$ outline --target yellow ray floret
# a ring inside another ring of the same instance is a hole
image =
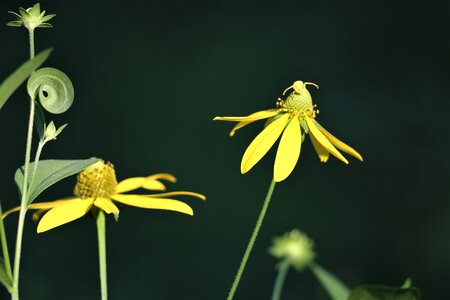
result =
[[[77,182],[74,191],[77,197],[49,202],[35,203],[29,205],[27,209],[38,210],[34,217],[38,217],[45,211],[47,211],[40,221],[37,229],[38,233],[44,232],[82,217],[88,213],[94,206],[102,210],[108,214],[119,214],[119,208],[114,204],[114,200],[119,203],[141,208],[176,211],[184,214],[193,215],[193,211],[191,207],[183,202],[168,198],[174,196],[190,196],[198,198],[202,200],[206,200],[205,196],[198,193],[186,191],[177,191],[164,193],[140,195],[123,193],[142,188],[149,190],[162,191],[167,190],[165,186],[160,180],[165,180],[171,182],[176,182],[176,178],[172,174],[162,173],[153,175],[146,177],[134,177],[126,179],[118,183],[115,176],[114,165],[100,161],[79,174]],[[14,212],[19,211],[21,207],[16,207],[4,213],[3,218]]]
[[[230,132],[230,136],[233,136],[236,131],[251,123],[259,120],[268,119],[264,128],[249,145],[244,154],[241,163],[241,173],[245,174],[253,168],[265,155],[272,147],[281,135],[280,143],[278,148],[274,165],[274,181],[279,182],[287,178],[293,170],[299,159],[301,147],[305,134],[309,134],[311,140],[314,148],[318,155],[321,162],[328,162],[330,153],[347,165],[349,161],[338,151],[340,150],[362,161],[362,156],[354,149],[335,137],[319,124],[315,119],[318,113],[318,111],[313,104],[311,95],[306,87],[310,85],[314,86],[318,89],[318,85],[310,82],[297,81],[284,91],[286,92],[292,89],[292,91],[285,100],[279,99],[276,104],[278,108],[266,110],[256,112],[247,116],[237,117],[215,117],[214,120],[238,122]]]
[[[92,197],[87,199],[77,199],[65,204],[62,204],[49,210],[42,218],[38,225],[37,232],[40,233],[54,228],[70,222],[79,218],[83,217],[91,208],[94,201]]]
[[[317,127],[314,122],[311,118],[306,118],[307,125],[310,132],[319,143],[329,152],[334,156],[339,159],[343,162],[347,164],[348,164],[348,160],[346,159],[342,155],[332,144],[322,133]]]
[[[270,149],[279,137],[283,131],[290,117],[287,113],[280,118],[273,122],[268,126],[254,139],[245,152],[242,159],[241,164],[241,173],[244,174],[250,170]]]
[[[118,194],[111,197],[118,202],[132,206],[143,208],[151,209],[168,210],[184,213],[189,215],[193,215],[193,211],[191,207],[184,203],[176,200],[164,198],[151,198],[146,196],[138,195],[122,195]]]
[[[301,133],[300,124],[298,118],[293,118],[287,126],[281,138],[276,156],[274,167],[274,179],[277,183],[281,181],[288,177],[293,170],[298,160],[300,155],[301,145]]]
[[[276,115],[280,112],[280,109],[268,109],[270,110],[265,110],[256,112],[248,116],[242,117],[215,117],[214,120],[227,121],[238,122],[238,124],[231,130],[230,135],[230,136],[234,136],[235,132],[241,128],[249,124],[259,120],[266,119],[272,117]]]

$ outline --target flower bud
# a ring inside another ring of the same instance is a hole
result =
[[[309,239],[307,235],[296,229],[293,230],[279,237],[274,238],[272,246],[269,249],[269,253],[280,260],[287,263],[291,266],[298,270],[301,270],[313,261],[316,255],[313,250],[313,241]]]
[[[15,16],[17,20],[9,22],[5,25],[15,27],[20,27],[25,26],[29,31],[33,30],[38,27],[45,28],[52,28],[53,26],[47,22],[57,15],[53,14],[45,15],[45,10],[41,12],[40,6],[39,2],[32,7],[27,9],[19,8],[19,13],[14,12],[10,11],[9,13]]]
[[[61,126],[57,129],[56,128],[53,121],[52,121],[46,126],[45,127],[44,132],[44,136],[45,140],[49,141],[51,140],[55,140],[57,137],[68,124],[65,124]]]

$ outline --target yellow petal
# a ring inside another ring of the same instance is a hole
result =
[[[361,155],[354,149],[335,137],[324,128],[317,122],[316,123],[316,124],[319,129],[325,136],[335,147],[356,158],[360,160],[360,161],[364,161]]]
[[[119,213],[119,210],[115,204],[110,200],[106,198],[98,198],[94,201],[94,205],[101,209],[107,213],[109,214],[114,213],[116,214]]]
[[[143,188],[148,190],[165,191],[166,189],[165,185],[159,181],[157,180],[150,180],[146,179],[142,187]]]
[[[321,162],[325,163],[328,161],[329,157],[329,153],[316,139],[311,133],[309,136],[310,138],[314,148]]]
[[[348,161],[342,155],[331,143],[322,133],[317,127],[313,119],[306,117],[306,121],[311,134],[312,134],[323,147],[334,156],[342,161],[348,165]]]
[[[131,177],[133,178],[129,178],[122,181],[117,184],[116,191],[118,193],[122,193],[137,189],[142,187],[142,186],[146,180],[146,178],[144,177]]]
[[[113,195],[112,198],[118,202],[132,206],[149,209],[155,209],[175,211],[183,213],[190,215],[193,215],[193,211],[191,207],[184,203],[177,200],[168,199],[164,198],[150,198],[145,196],[139,195]]]
[[[293,117],[285,129],[280,141],[276,156],[274,167],[274,182],[280,182],[287,178],[293,170],[298,160],[300,155],[301,145],[301,134],[300,123],[297,117]]]
[[[158,180],[162,179],[176,184],[177,180],[172,174],[166,173],[159,173],[157,174],[151,175],[145,178],[148,180]]]
[[[268,118],[277,114],[280,112],[280,109],[269,109],[267,110],[259,111],[251,114],[247,116],[233,117],[221,117],[219,116],[214,118],[213,120],[226,121],[238,122],[245,121],[254,121],[263,119]]]
[[[278,114],[280,110],[276,110],[276,111],[269,114],[263,114],[260,112],[255,113],[247,117],[250,118],[251,116],[255,116],[256,118],[248,120],[238,122],[238,124],[236,124],[230,132],[230,134],[229,134],[231,137],[234,136],[235,132],[240,129],[250,124],[259,120],[269,118]],[[262,112],[266,112],[268,111],[264,111]]]
[[[241,173],[244,174],[250,170],[270,149],[276,141],[281,134],[287,123],[290,117],[290,114],[284,114],[283,116],[273,122],[269,125],[254,139],[245,152],[242,159],[241,164]]]
[[[77,219],[85,215],[90,209],[94,201],[91,197],[87,199],[79,199],[71,201],[63,205],[58,206],[51,209],[44,215],[39,223],[37,230],[38,234],[54,228],[72,221]]]
[[[233,137],[236,131],[258,120],[252,120],[250,121],[241,121],[236,124],[230,132],[229,134],[231,138],[232,137]]]
[[[198,198],[202,200],[206,200],[206,196],[203,195],[198,193],[186,191],[173,191],[175,192],[171,192],[156,194],[149,194],[145,195],[146,197],[155,198],[165,197],[178,196],[192,196]]]
[[[69,199],[61,200],[56,200],[48,202],[33,203],[28,206],[28,209],[46,210],[65,204],[72,200],[70,199],[78,199],[76,198],[67,198]],[[3,213],[2,218],[4,218],[11,214],[11,213],[20,211],[20,206],[18,206]]]

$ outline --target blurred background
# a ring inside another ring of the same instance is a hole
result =
[[[295,172],[285,181],[277,185],[264,225],[235,299],[268,299],[276,276],[275,261],[267,252],[272,238],[294,228],[303,229],[315,242],[319,262],[351,287],[365,282],[399,286],[409,275],[422,291],[425,299],[449,299],[450,251],[449,145],[450,131],[447,122],[450,105],[448,93],[450,56],[450,2],[442,1],[429,5],[413,2],[373,1],[115,1],[94,1],[41,1],[42,8],[58,15],[52,22],[54,29],[37,29],[36,36],[37,52],[51,46],[56,49],[45,65],[59,68],[71,78],[76,90],[75,103],[66,114],[46,117],[57,124],[70,123],[61,137],[47,146],[43,158],[79,159],[96,156],[115,163],[118,179],[162,172],[172,172],[180,181],[169,190],[190,190],[206,194],[208,199],[205,203],[192,199],[185,199],[195,210],[194,218],[174,213],[121,207],[120,221],[107,220],[108,266],[110,299],[225,299],[257,217],[272,176],[274,149],[247,176],[240,175],[239,166],[243,152],[263,126],[262,122],[246,127],[231,138],[227,135],[234,124],[211,121],[216,115],[244,115],[273,106],[283,90],[296,80],[312,81],[320,85],[320,91],[311,89],[314,100],[321,112],[318,119],[328,130],[360,151],[365,159],[364,164],[352,158],[348,166],[333,158],[326,164],[320,163],[307,139]],[[100,299],[95,221],[88,217],[38,236],[30,215],[25,227],[21,280],[22,299]],[[0,113],[0,165],[1,198],[4,209],[20,204],[12,175],[23,162],[28,111],[28,100],[23,87],[8,102]],[[0,74],[1,80],[29,57],[26,29],[0,26],[1,47]],[[309,271],[288,274],[283,299],[328,299]],[[35,201],[46,201],[71,195],[75,181],[73,177],[58,183]],[[1,0],[0,5],[0,24],[14,19],[6,11],[31,6],[33,1]],[[5,220],[11,249],[15,241],[16,215]]]

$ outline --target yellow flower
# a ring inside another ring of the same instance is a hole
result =
[[[306,134],[310,133],[309,136],[321,162],[327,162],[329,158],[330,153],[348,165],[347,159],[336,149],[338,149],[362,161],[362,157],[358,152],[335,137],[321,126],[315,119],[318,113],[310,94],[306,87],[308,85],[312,85],[318,88],[316,84],[308,82],[296,81],[293,85],[289,87],[284,91],[283,95],[292,88],[293,92],[284,100],[279,98],[276,104],[277,108],[259,111],[247,116],[241,117],[215,117],[214,120],[238,122],[229,134],[233,136],[237,130],[249,124],[262,119],[267,119],[266,126],[262,132],[256,137],[248,147],[243,156],[241,163],[241,173],[246,174],[266,154],[278,139],[281,135],[274,166],[274,181],[279,182],[287,178],[293,170],[300,156],[301,145],[304,139]]]
[[[116,177],[114,167],[111,163],[107,163],[100,161],[80,173],[77,178],[77,183],[74,189],[74,193],[76,197],[48,202],[36,203],[31,204],[28,208],[39,210],[33,217],[37,219],[42,212],[49,210],[42,218],[38,225],[37,232],[41,233],[80,218],[86,214],[94,207],[102,210],[109,214],[118,214],[119,210],[112,200],[120,203],[142,208],[152,209],[169,210],[184,213],[189,215],[193,215],[193,211],[191,207],[181,201],[165,198],[167,197],[183,195],[191,196],[206,200],[205,196],[194,192],[180,191],[155,194],[138,195],[136,194],[124,194],[124,193],[141,188],[149,190],[165,191],[167,187],[159,180],[165,180],[171,182],[176,182],[175,177],[169,174],[164,173],[152,175],[147,177],[135,177],[126,179],[118,183]],[[19,206],[4,213],[3,218],[11,213],[20,210]]]

